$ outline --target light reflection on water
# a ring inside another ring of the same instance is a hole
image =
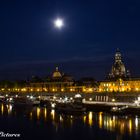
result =
[[[110,132],[114,132],[120,135],[121,134],[127,134],[129,135],[136,134],[140,133],[140,116],[121,116],[113,115],[102,112],[96,113],[91,111],[86,114],[85,114],[78,116],[68,115],[60,114],[56,113],[54,109],[51,110],[46,108],[37,107],[20,109],[18,107],[17,109],[13,106],[9,104],[8,105],[0,104],[0,117],[5,116],[3,117],[10,116],[15,116],[15,118],[18,114],[22,116],[21,117],[24,115],[31,121],[39,121],[44,123],[45,125],[45,122],[51,122],[54,126],[57,132],[57,128],[61,126],[62,127],[73,127],[77,121],[85,125],[91,129],[92,127],[96,126],[100,129],[106,130]]]

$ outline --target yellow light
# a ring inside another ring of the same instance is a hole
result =
[[[22,88],[21,91],[26,91],[26,88]]]
[[[47,91],[47,88],[44,88],[44,91]]]
[[[92,118],[93,116],[92,112],[89,112],[88,118],[89,120],[89,125],[91,126],[93,122]]]
[[[33,115],[31,111],[30,113],[29,116],[30,114],[30,118],[32,121],[32,117]]]
[[[86,116],[83,117],[84,123],[86,122]]]
[[[89,88],[88,91],[91,92],[94,90],[91,88]]]
[[[63,92],[64,90],[62,87],[61,91]]]
[[[51,111],[52,120],[54,120],[55,116],[55,110],[53,108]]]
[[[92,98],[89,98],[90,101],[92,101]]]
[[[8,114],[11,114],[12,110],[12,105],[7,105]]]
[[[102,116],[102,112],[100,112],[99,115],[99,128],[102,128],[103,121]]]
[[[129,119],[129,132],[131,135],[132,131],[132,121],[133,120]]]
[[[60,116],[60,122],[63,122],[63,119],[61,115]]]
[[[136,91],[139,91],[139,88],[136,88]]]
[[[46,121],[47,115],[47,109],[45,107],[44,112],[44,117]]]
[[[40,115],[40,108],[38,106],[37,111],[37,119],[39,119]]]
[[[86,90],[87,89],[83,88],[83,92],[86,92]]]
[[[112,102],[115,102],[115,99],[113,97]]]
[[[4,105],[2,103],[1,108],[1,112],[3,116],[4,110]]]
[[[71,89],[70,87],[70,91],[73,91],[72,87]]]
[[[122,88],[122,92],[123,91],[126,89]]]
[[[3,88],[0,90],[4,91],[6,89]]]

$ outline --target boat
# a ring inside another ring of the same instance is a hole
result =
[[[58,113],[65,114],[73,115],[84,114],[86,113],[86,109],[83,105],[82,100],[83,99],[80,94],[76,95],[75,96],[73,99],[68,100],[66,96],[63,100],[62,98],[61,101],[56,102],[55,109]]]
[[[139,114],[140,112],[140,97],[138,97],[138,99],[131,103],[131,104],[119,107],[112,107],[111,111],[112,113],[123,114]]]
[[[41,103],[39,102],[41,101],[37,100],[38,99],[32,96],[28,97],[24,96],[20,96],[15,98],[14,97],[13,102],[14,106],[23,105],[31,106],[38,105]]]

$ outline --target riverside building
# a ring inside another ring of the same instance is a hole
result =
[[[132,78],[128,69],[127,71],[126,68],[122,60],[122,56],[118,48],[115,54],[115,60],[113,65],[112,66],[111,71],[108,75],[105,80],[100,82],[99,91],[100,92],[139,92],[140,90],[140,78]]]
[[[96,82],[90,79],[86,79],[81,81],[75,81],[73,77],[70,75],[61,73],[58,69],[58,67],[56,67],[56,70],[51,74],[53,75],[49,76],[45,79],[34,80],[29,82],[27,89],[27,91],[32,92],[54,92],[52,93],[61,92],[69,92],[73,93],[76,92],[81,92],[90,93],[94,91],[97,91],[98,88]]]

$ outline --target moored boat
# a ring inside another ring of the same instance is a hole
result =
[[[75,115],[80,114],[86,113],[86,109],[83,104],[82,101],[83,98],[82,98],[80,94],[76,94],[78,95],[75,95],[74,99],[69,101],[70,100],[67,100],[65,99],[58,102],[56,104],[55,108],[58,113],[69,114]]]

